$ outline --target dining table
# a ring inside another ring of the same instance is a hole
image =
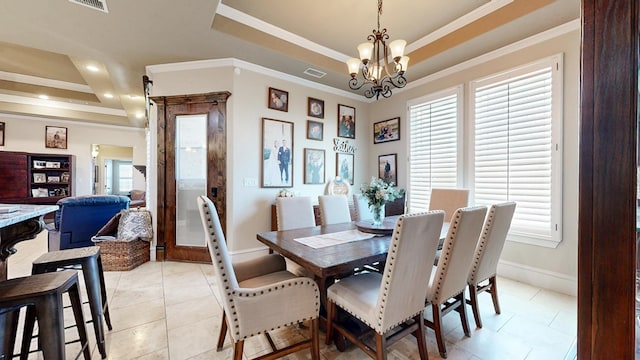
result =
[[[371,237],[358,240],[336,241],[331,245],[315,248],[305,244],[302,240],[330,234],[343,234],[354,229],[366,234],[363,222],[351,222],[302,228],[280,231],[271,231],[258,233],[256,239],[271,249],[301,266],[313,275],[319,287],[322,306],[326,305],[327,288],[338,279],[352,274],[359,269],[371,268],[371,265],[378,264],[378,270],[382,271],[387,256],[389,244],[392,236],[391,232],[399,215],[384,218],[383,226],[371,226]],[[444,223],[441,233],[441,240],[445,238],[448,228],[448,223]]]
[[[0,204],[0,281],[5,281],[8,277],[8,269],[7,262],[8,258],[16,252],[15,245],[22,241],[33,239],[45,228],[43,216],[58,209],[57,205],[6,204]],[[0,312],[0,358],[4,357],[9,358],[5,351],[10,348],[9,343],[13,338],[9,335],[16,329],[18,318],[18,311]]]

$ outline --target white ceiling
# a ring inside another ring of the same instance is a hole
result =
[[[46,1],[22,0],[2,0],[0,4],[0,112],[139,127],[145,124],[136,114],[143,113],[142,78],[148,65],[221,58],[236,58],[347,91],[348,76],[344,59],[357,56],[356,45],[364,41],[376,26],[377,4],[375,0],[328,0],[318,1],[282,0],[225,0],[221,2],[209,0],[106,0],[108,14],[64,0]],[[425,0],[387,0],[383,5],[380,27],[388,29],[391,40],[402,38],[408,41],[407,51],[411,58],[406,78],[411,81],[578,18],[580,14],[580,0],[470,0],[449,2]],[[302,73],[308,67],[328,73],[321,80]],[[90,64],[98,66],[99,72],[90,72],[84,67]],[[41,94],[49,95],[49,100],[38,99]]]

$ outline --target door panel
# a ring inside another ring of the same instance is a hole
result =
[[[226,100],[230,94],[229,92],[195,95],[163,97],[152,97],[158,108],[158,237],[157,259],[203,262],[209,262],[210,258],[204,242],[204,237],[196,204],[196,196],[206,194],[214,203],[219,213],[222,226],[226,229],[226,128],[225,124]],[[188,135],[197,126],[206,127],[206,136],[201,138],[199,142],[193,141],[196,135]],[[191,153],[195,146],[203,147],[207,150],[196,155]],[[200,126],[192,123],[202,121]]]

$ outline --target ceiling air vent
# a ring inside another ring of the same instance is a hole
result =
[[[304,72],[304,74],[318,78],[320,78],[324,77],[327,73],[316,69],[311,68],[307,68]]]
[[[71,2],[97,10],[107,13],[108,13],[108,9],[107,6],[106,1],[102,0],[68,0]]]

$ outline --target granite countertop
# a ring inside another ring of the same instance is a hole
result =
[[[16,204],[0,204],[0,228],[2,228],[11,225],[55,211],[59,208],[58,205],[38,205]]]

